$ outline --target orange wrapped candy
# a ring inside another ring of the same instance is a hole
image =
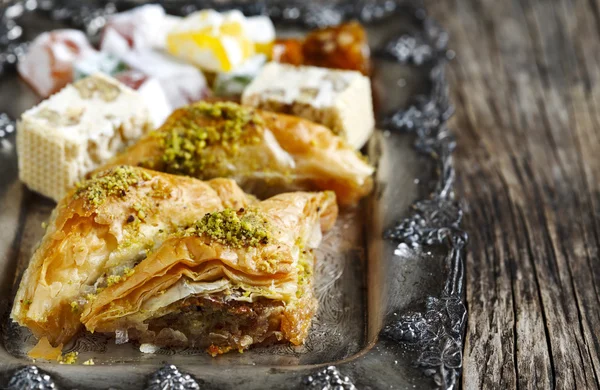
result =
[[[353,21],[336,26],[320,29],[309,33],[304,41],[296,39],[287,39],[277,40],[273,49],[273,61],[295,65],[309,65],[328,68],[360,71],[367,76],[370,71],[370,52],[365,30],[358,22]]]
[[[359,71],[365,75],[369,75],[370,61],[369,62],[370,52],[366,34],[362,26],[356,21],[352,21],[338,26],[330,27],[316,30],[307,35],[303,47],[304,64],[321,67]]]
[[[303,43],[300,39],[276,39],[273,47],[272,54],[272,59],[277,62],[290,64],[298,66],[304,64],[303,51]]]

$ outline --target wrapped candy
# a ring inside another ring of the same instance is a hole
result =
[[[203,10],[190,15],[174,26],[167,36],[167,50],[172,54],[196,65],[204,70],[217,73],[236,70],[257,53],[265,53],[270,54],[275,35],[275,31],[271,20],[267,17],[245,18],[241,12],[236,10],[223,13],[219,13],[213,10]]]
[[[278,39],[276,40],[272,49],[272,57],[273,61],[294,65],[298,66],[304,63],[303,53],[302,51],[303,47],[303,43],[301,40],[293,38],[286,38],[284,39]]]
[[[272,55],[274,61],[296,65],[309,65],[335,69],[356,70],[368,76],[370,69],[370,52],[365,29],[357,22],[349,22],[337,26],[320,29],[309,33],[304,41],[297,39],[287,39],[277,40],[273,46]]]
[[[139,71],[133,70],[128,70],[115,75],[115,78],[124,84],[137,91],[145,101],[149,111],[150,118],[155,127],[159,127],[171,113],[172,109],[170,105],[163,89],[158,79],[150,77]]]
[[[115,34],[106,34],[103,40],[103,51],[116,56],[129,67],[139,71],[151,78],[155,78],[159,82],[170,105],[174,109],[201,99],[208,95],[209,91],[205,77],[196,67],[182,62],[161,52],[149,49],[130,50],[127,42],[122,36]]]
[[[163,49],[165,46],[165,41],[167,33],[181,18],[172,16],[166,14],[161,5],[151,4],[134,8],[128,11],[116,14],[109,17],[103,31],[103,40],[100,47],[104,46],[104,39],[108,35],[116,34],[125,39],[128,47],[135,49],[145,49],[150,48]]]
[[[32,42],[25,57],[19,63],[17,69],[22,78],[42,97],[47,97],[61,89],[73,80],[73,66],[75,61],[97,53],[91,46],[86,37],[81,31],[68,29],[42,33]]]
[[[365,30],[358,22],[353,21],[336,26],[322,29],[314,31],[308,34],[304,42],[303,49],[304,64],[314,66],[338,69],[355,70],[359,71],[365,75],[369,75],[370,63],[370,51]]]
[[[270,58],[276,34],[274,26],[269,17],[260,15],[260,16],[247,17],[245,24],[246,33],[255,46],[255,52],[266,56]]]

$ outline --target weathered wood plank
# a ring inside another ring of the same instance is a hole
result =
[[[450,64],[449,76],[457,111],[452,124],[457,132],[459,149],[457,154],[458,194],[467,204],[466,225],[471,234],[470,253],[467,260],[467,298],[469,318],[465,348],[463,385],[467,388],[556,388],[567,389],[600,388],[600,262],[598,258],[600,241],[600,5],[593,0],[576,1],[566,0],[455,0],[442,2],[428,1],[430,12],[450,31],[452,48],[457,52],[457,59]]]

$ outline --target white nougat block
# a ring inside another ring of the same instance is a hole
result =
[[[97,73],[67,86],[57,93],[24,113],[17,124],[17,148],[20,179],[31,189],[58,201],[79,181],[88,173],[102,164],[153,128],[145,101],[137,92],[108,76]]]
[[[375,126],[370,82],[369,78],[356,71],[337,70],[308,66],[296,66],[272,62],[267,64],[245,90],[242,96],[242,104],[272,111],[292,114],[326,126],[343,138],[357,150],[364,145],[372,133]]]

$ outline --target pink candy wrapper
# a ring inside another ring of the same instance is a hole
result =
[[[166,35],[171,28],[180,18],[166,14],[163,8],[159,5],[152,4],[138,7],[131,10],[113,15],[109,17],[103,31],[101,47],[104,47],[107,35],[115,34],[121,37],[125,40],[128,47],[136,50],[153,48],[162,50],[165,46]]]
[[[20,75],[38,94],[45,98],[58,91],[73,80],[73,64],[77,60],[97,53],[89,43],[86,37],[81,31],[68,29],[42,33],[32,42],[25,57],[19,62],[17,68]]]

